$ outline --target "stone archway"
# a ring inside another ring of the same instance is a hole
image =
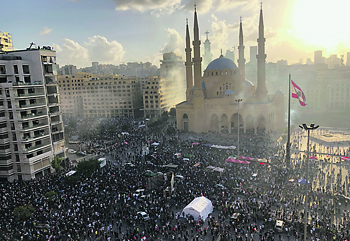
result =
[[[228,118],[226,114],[224,114],[221,116],[220,127],[221,132],[228,133]]]
[[[213,114],[211,118],[210,125],[210,130],[213,131],[219,131],[219,123],[218,116],[215,114]]]
[[[185,114],[187,113],[183,114],[183,119],[182,117],[183,125],[183,130],[187,132],[189,131],[189,119],[187,114]]]
[[[265,133],[266,125],[265,117],[261,115],[257,118],[257,133],[259,134],[263,134]]]
[[[254,133],[254,117],[253,119],[252,115],[249,114],[246,118],[245,120],[246,128],[245,126],[246,130],[246,133]]]
[[[230,126],[231,128],[231,132],[237,132],[238,124],[238,113],[236,113],[231,116]],[[239,116],[239,122],[240,130],[244,125],[243,119],[241,113]],[[240,132],[242,131],[241,129]]]

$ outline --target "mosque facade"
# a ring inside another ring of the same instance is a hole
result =
[[[199,29],[197,16],[197,12],[194,13],[194,26],[193,59],[188,24],[186,26],[186,60],[185,64],[186,70],[186,101],[179,103],[176,107],[177,128],[180,130],[191,131],[196,133],[219,132],[227,133],[236,132],[239,124],[240,132],[266,133],[271,131],[282,132],[285,125],[285,114],[284,95],[280,90],[273,94],[268,93],[265,82],[265,69],[266,61],[263,16],[262,8],[260,11],[259,28],[257,63],[258,73],[257,87],[249,81],[245,79],[245,65],[242,21],[240,21],[239,42],[239,53],[238,66],[231,60],[222,55],[208,64],[202,75],[202,59],[200,55],[200,50]]]

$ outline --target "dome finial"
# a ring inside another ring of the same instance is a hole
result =
[[[222,53],[222,49],[221,48],[221,53],[220,58],[223,58],[224,57]]]

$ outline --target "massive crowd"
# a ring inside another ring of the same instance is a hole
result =
[[[116,126],[111,134],[105,127],[91,128],[90,135],[81,140],[83,150],[97,152],[110,158],[107,166],[93,173],[91,177],[81,176],[76,184],[68,185],[64,182],[66,172],[47,175],[40,179],[1,184],[0,216],[0,240],[180,240],[215,240],[219,237],[223,240],[301,240],[303,236],[303,211],[305,196],[304,186],[290,179],[298,180],[305,177],[306,164],[302,154],[294,154],[291,166],[287,167],[284,162],[282,146],[277,145],[273,136],[267,135],[242,134],[240,141],[242,156],[267,159],[271,162],[267,165],[254,161],[247,165],[242,164],[226,163],[227,157],[233,155],[233,150],[210,148],[207,144],[231,145],[236,142],[234,135],[206,134],[180,133],[169,135],[162,132],[155,133],[127,118],[120,120],[113,119],[101,121]],[[332,175],[334,167],[324,162],[310,162],[309,210],[310,215],[308,227],[309,240],[350,240],[349,214],[346,210],[347,200],[335,194],[347,195],[349,180],[347,175],[344,179],[341,172]],[[205,220],[182,216],[182,209],[195,198],[203,195],[213,202],[214,212]],[[170,163],[178,166],[174,172],[184,177],[175,181],[175,191],[171,194],[165,191],[167,181],[151,187],[145,172],[168,172],[161,167]],[[30,205],[34,208],[27,220],[15,220],[13,212],[17,207]],[[282,232],[276,234],[275,225],[277,219],[285,222]],[[226,171],[220,172],[209,170],[208,166],[222,167]],[[136,189],[145,189],[145,196],[135,195]],[[139,215],[137,211],[143,211],[149,215],[149,221]],[[152,155],[143,156],[142,151],[146,146]],[[53,191],[57,194],[52,198],[46,197],[46,193]],[[128,134],[122,134],[125,123],[128,123]],[[240,213],[236,218],[231,219],[232,213]],[[181,157],[173,155],[181,152]],[[160,144],[156,146],[151,145],[155,142]],[[124,163],[133,163],[130,167]],[[199,141],[199,145],[192,144]]]

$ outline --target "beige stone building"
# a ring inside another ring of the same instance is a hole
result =
[[[144,85],[143,90],[143,101],[144,117],[147,118],[155,118],[160,116],[165,109],[163,106],[163,109],[161,104],[160,83],[160,78],[157,76],[147,77],[147,83]]]
[[[10,51],[14,50],[13,45],[12,35],[10,33],[6,32],[4,32],[0,31],[0,52],[3,52]]]
[[[240,23],[238,68],[233,61],[222,56],[212,61],[202,73],[201,66],[199,31],[197,13],[194,14],[194,39],[193,43],[194,55],[192,60],[191,52],[189,31],[187,24],[186,33],[186,60],[185,64],[186,68],[186,100],[176,106],[177,128],[181,130],[192,131],[197,133],[210,132],[222,132],[229,133],[238,127],[238,119],[240,128],[243,132],[249,131],[262,133],[269,131],[282,131],[285,125],[284,95],[280,92],[269,95],[265,83],[265,70],[266,60],[263,18],[261,9],[260,13],[257,64],[258,72],[256,88],[251,82],[246,80],[244,68],[245,66],[242,23]]]
[[[64,128],[61,114],[60,99],[59,91],[56,79],[57,75],[56,70],[56,52],[51,49],[51,47],[46,46],[41,49],[32,49],[12,51],[4,53],[0,53],[0,165],[0,179],[9,181],[18,180],[29,180],[33,178],[39,178],[51,172],[51,160],[56,155],[65,158],[65,151]]]
[[[140,109],[142,105],[142,98],[140,90],[140,84],[135,77],[120,77],[116,75],[95,75],[83,73],[78,73],[75,75],[59,76],[59,82],[60,90],[62,93],[62,105],[63,115],[68,117],[83,118],[91,117],[92,118],[104,118],[124,116],[135,117],[140,115]]]

